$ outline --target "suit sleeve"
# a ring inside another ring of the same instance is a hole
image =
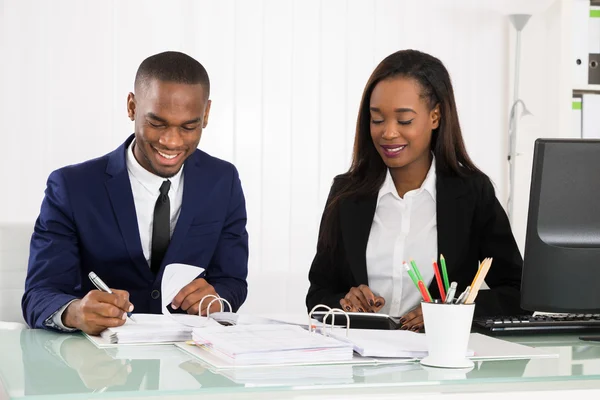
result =
[[[340,307],[340,300],[346,295],[350,288],[344,282],[346,281],[341,272],[341,267],[344,263],[343,256],[343,245],[338,210],[338,214],[334,216],[333,220],[335,225],[331,227],[337,236],[336,244],[333,250],[326,249],[324,244],[321,240],[321,234],[325,228],[324,212],[321,219],[316,254],[311,265],[309,273],[309,280],[310,284],[306,299],[306,305],[309,312],[315,305],[322,304],[332,307]],[[337,186],[335,181],[330,191],[325,208],[326,210],[337,190]]]
[[[247,295],[248,251],[248,234],[246,228],[247,217],[245,204],[245,200],[237,170],[233,168],[232,184],[226,218],[215,252],[211,260],[207,273],[207,280],[219,295],[230,302],[234,312],[238,310],[245,300]]]
[[[31,328],[50,328],[59,329],[52,321],[52,316],[63,306],[81,295],[74,289],[80,285],[80,259],[77,234],[69,201],[67,187],[61,171],[54,171],[48,179],[47,185],[39,216],[36,221],[30,245],[30,254],[24,294],[22,301],[22,309],[24,318]]]
[[[485,280],[491,290],[479,291],[476,301],[476,315],[512,315],[524,313],[520,306],[520,289],[523,261],[511,229],[507,215],[495,195],[495,191],[489,179],[486,176],[483,180],[479,206],[479,220],[481,224],[479,259],[482,260],[486,257],[493,257],[493,262],[490,270]]]

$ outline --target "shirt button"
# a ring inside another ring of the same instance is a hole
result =
[[[160,296],[160,291],[156,290],[153,290],[151,293],[151,297],[154,299],[158,299]]]

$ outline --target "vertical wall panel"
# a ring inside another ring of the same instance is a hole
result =
[[[346,171],[350,164],[350,156],[346,150],[347,126],[346,108],[347,86],[346,51],[348,43],[346,28],[347,6],[347,0],[328,0],[321,3],[322,10],[320,58],[321,81],[320,89],[320,160],[319,198],[323,205],[335,176]]]
[[[375,2],[366,2],[359,0],[348,0],[348,13],[346,22],[347,36],[347,46],[345,67],[346,73],[345,119],[346,121],[344,130],[345,144],[345,156],[350,159],[353,148],[356,124],[361,97],[367,80],[374,68],[374,57],[375,43],[388,42],[391,38],[375,36]]]
[[[187,33],[181,40],[192,42],[184,48],[193,49],[193,54],[207,69],[211,82],[211,99],[212,103],[208,127],[203,133],[200,148],[207,151],[212,155],[232,162],[234,157],[234,132],[235,116],[234,112],[235,94],[235,39],[236,35],[235,16],[235,0],[221,0],[217,1],[191,1],[189,8],[194,20],[182,19],[187,22],[184,26]]]
[[[262,89],[263,85],[263,5],[262,1],[255,1],[237,0],[235,4],[235,58],[234,69],[235,91],[235,102],[234,106],[235,124],[234,161],[239,172],[245,196],[248,218],[247,229],[249,233],[249,290],[248,305],[261,304],[260,294],[253,290],[260,281],[260,272],[263,264],[262,259],[262,250],[261,221],[263,216],[261,203],[263,198],[262,194],[263,186],[262,166],[263,108],[264,101]]]
[[[374,0],[374,39],[372,43],[374,54],[374,58],[373,62],[376,66],[385,57],[399,50],[406,48],[406,39],[409,35],[403,33],[403,27],[406,21],[407,11],[407,6],[401,2],[394,0]]]
[[[287,271],[289,259],[290,188],[291,156],[291,66],[292,52],[291,43],[293,22],[292,17],[292,0],[264,0],[264,24],[263,87],[263,123],[262,144],[263,154],[261,158],[263,179],[261,232],[262,242],[262,270]]]
[[[315,252],[319,224],[322,208],[318,195],[319,185],[319,175],[320,97],[319,87],[320,79],[319,60],[320,54],[319,49],[321,21],[320,10],[320,0],[293,1],[292,73],[291,80],[292,85],[291,102],[291,133],[290,220],[289,232],[290,238],[289,270],[286,275],[295,281],[295,285],[287,288],[290,295],[286,296],[286,309],[301,311],[304,307],[304,297],[308,288],[307,269],[311,262]]]

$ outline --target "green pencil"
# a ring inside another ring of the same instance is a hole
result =
[[[425,289],[430,299],[433,299],[427,287],[424,282],[419,270],[417,267],[416,263],[414,260],[410,260],[410,263],[416,276],[417,280],[418,281],[423,281]],[[417,281],[417,286],[418,288],[418,283]]]
[[[443,280],[446,293],[447,293],[449,286],[449,280],[444,256],[441,253],[440,258],[440,259],[442,270]]]
[[[417,278],[406,262],[403,262],[403,264],[408,274],[413,282],[417,288],[418,290],[419,288],[418,284],[418,280]]]

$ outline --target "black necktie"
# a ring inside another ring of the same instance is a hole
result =
[[[151,269],[153,273],[157,274],[159,270],[170,241],[170,201],[168,195],[171,183],[169,180],[165,180],[160,187],[160,194],[156,202],[154,210],[154,215],[152,235],[151,262]]]

